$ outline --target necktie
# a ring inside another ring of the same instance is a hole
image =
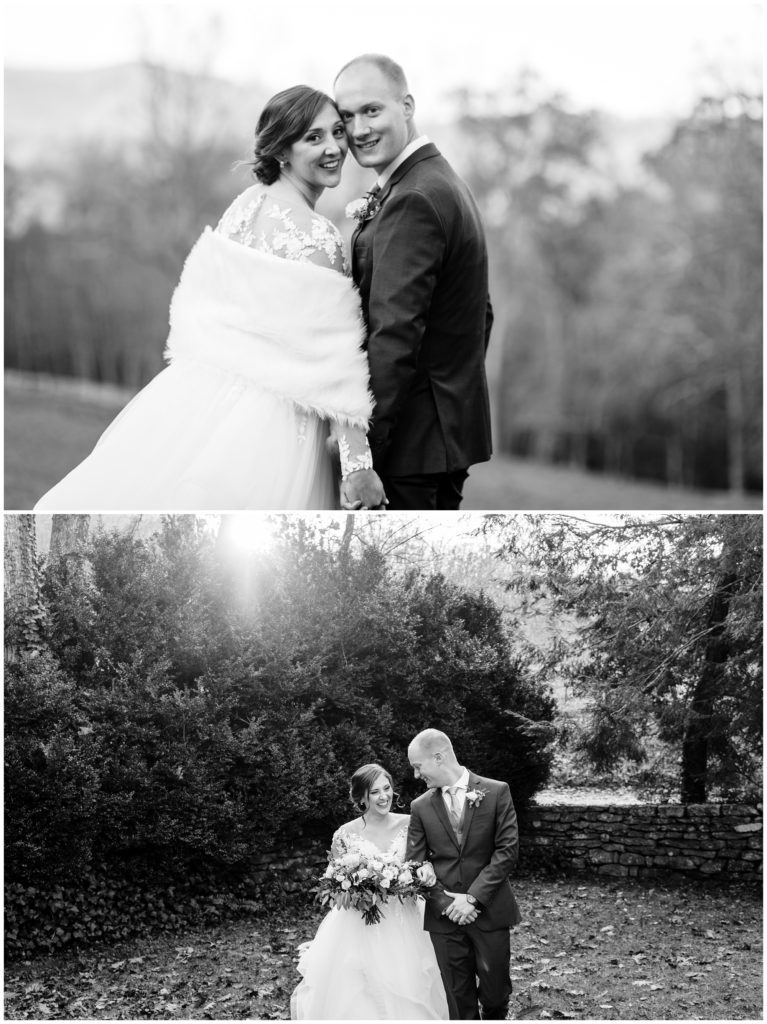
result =
[[[458,792],[459,786],[452,786],[447,788],[450,804],[449,815],[453,829],[458,832],[460,828],[460,807],[458,797]]]

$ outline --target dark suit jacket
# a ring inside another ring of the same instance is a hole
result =
[[[469,772],[469,789],[483,789],[487,794],[473,808],[467,805],[463,831],[463,840],[460,846],[451,826],[441,789],[431,790],[412,802],[406,859],[419,861],[428,860],[433,864],[438,882],[427,897],[424,926],[428,932],[450,932],[460,927],[441,914],[452,901],[444,892],[470,893],[484,908],[475,923],[482,930],[492,930],[511,927],[522,919],[509,882],[509,875],[518,858],[518,825],[510,792],[507,783],[480,777]]]
[[[367,350],[376,405],[369,438],[377,471],[397,476],[427,473],[452,472],[489,459],[491,452],[490,417],[484,358],[493,317],[488,290],[487,250],[479,212],[470,191],[431,142],[415,151],[395,172],[379,194],[380,211],[359,227],[352,239],[352,276],[360,291],[367,328]]]

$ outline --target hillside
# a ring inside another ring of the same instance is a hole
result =
[[[98,142],[108,148],[134,141],[144,134],[152,109],[158,111],[158,95],[178,105],[194,103],[195,131],[202,137],[250,140],[255,120],[269,91],[258,82],[239,84],[213,77],[194,78],[183,73],[154,69],[138,63],[87,71],[50,71],[7,68],[5,72],[5,155],[7,161],[20,168],[61,157],[61,150],[76,144]]]
[[[182,73],[156,69],[152,75],[146,65],[136,63],[103,69],[83,71],[52,71],[12,68],[5,69],[5,159],[18,168],[52,160],[71,144],[96,141],[110,147],[137,139],[145,131],[151,104],[151,82],[162,82],[166,96],[195,102],[196,131],[203,137],[250,140],[260,107],[273,90],[263,82],[238,83],[211,76],[194,78]],[[620,180],[635,178],[641,153],[662,143],[669,130],[666,118],[624,119],[611,115],[603,120],[607,141],[606,164]],[[454,127],[446,117],[443,123],[419,123],[419,129],[432,136],[459,168],[462,148]]]

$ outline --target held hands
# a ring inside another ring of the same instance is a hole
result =
[[[468,901],[465,894],[457,894],[446,890],[445,895],[452,898],[454,902],[443,911],[443,916],[447,916],[452,922],[462,926],[473,923],[479,915],[477,908]]]
[[[360,469],[352,472],[342,481],[340,491],[341,509],[348,510],[368,509],[377,510],[384,510],[388,502],[384,492],[383,485],[377,473],[372,469]]]

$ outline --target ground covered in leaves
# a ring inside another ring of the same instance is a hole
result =
[[[512,934],[512,979],[515,986],[510,1015],[517,1019],[762,1019],[762,915],[760,891],[753,888],[652,887],[588,880],[527,878],[514,880],[524,919]],[[309,908],[165,936],[7,965],[5,975],[5,1019],[288,1019],[290,993],[297,982],[295,947],[313,934],[322,913]]]

